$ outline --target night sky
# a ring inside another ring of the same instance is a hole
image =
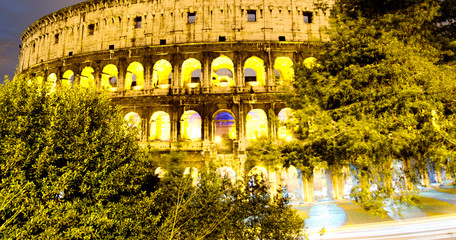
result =
[[[18,61],[19,46],[21,43],[20,36],[27,27],[40,18],[59,9],[85,1],[86,0],[0,0],[0,82],[3,82],[4,75],[8,75],[12,78],[14,74]]]

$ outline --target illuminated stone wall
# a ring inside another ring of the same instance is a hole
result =
[[[197,43],[217,42],[224,39],[228,42],[249,41],[276,41],[280,40],[295,42],[307,42],[321,39],[321,33],[320,28],[327,25],[326,16],[330,13],[315,9],[313,1],[309,0],[291,1],[268,0],[260,1],[249,0],[240,2],[235,0],[195,1],[162,1],[126,0],[115,1],[91,0],[55,12],[43,17],[26,29],[22,36],[22,46],[19,71],[39,63],[67,57],[71,54],[76,55],[114,49],[133,48],[164,44]]]
[[[251,141],[266,137],[291,140],[290,132],[282,123],[290,114],[285,103],[277,99],[277,94],[290,87],[294,76],[293,64],[312,56],[318,49],[319,40],[323,39],[320,28],[326,25],[328,13],[314,7],[313,1],[235,1],[166,1],[120,0],[114,1],[91,0],[52,13],[40,19],[26,29],[22,36],[22,46],[19,58],[19,73],[37,77],[51,84],[56,90],[77,85],[108,92],[114,103],[122,106],[128,126],[140,129],[138,139],[142,145],[149,146],[163,152],[170,152],[178,149],[186,151],[189,157],[187,161],[189,174],[211,162],[218,168],[219,174],[237,178],[257,172],[265,174],[273,190],[286,185],[297,203],[314,201],[313,180],[302,176],[300,170],[295,168],[277,170],[276,166],[250,166],[246,161],[246,149]],[[160,174],[166,172],[166,165],[156,170]]]

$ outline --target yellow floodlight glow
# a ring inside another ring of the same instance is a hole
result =
[[[265,71],[264,62],[263,60],[255,56],[253,56],[246,60],[245,64],[244,65],[244,72],[246,72],[245,70],[250,68],[254,70],[256,74],[256,82],[250,82],[249,84],[253,86],[261,86],[265,85],[265,81],[266,75]]]
[[[109,91],[116,91],[117,89],[118,70],[116,66],[112,64],[108,64],[103,68],[102,73],[101,85],[102,89],[105,89]],[[115,78],[116,79],[116,83],[115,84],[110,81],[114,79]]]
[[[215,86],[220,86],[224,87],[229,86],[234,86],[234,81],[233,77],[234,69],[234,65],[231,59],[226,56],[223,55],[219,57],[215,59],[214,59],[211,65],[211,74],[212,84]]]
[[[128,90],[140,90],[144,88],[144,69],[141,63],[137,62],[132,62],[127,69],[127,73],[125,79],[125,89]]]
[[[294,74],[293,63],[291,59],[287,57],[277,57],[274,63],[274,69],[278,71],[279,75],[279,84],[287,84],[291,83],[292,79],[294,78]]]
[[[261,109],[255,109],[250,111],[247,115],[246,120],[246,136],[247,140],[254,140],[263,137],[267,137],[268,133],[268,129],[267,116],[265,112]]]
[[[181,121],[181,135],[183,140],[197,141],[201,140],[201,130],[202,122],[201,117],[196,111],[190,110],[185,112],[182,116]]]
[[[153,67],[153,78],[152,78],[154,86],[157,87],[157,86],[161,88],[168,88],[170,83],[170,75],[172,71],[172,65],[166,60],[163,59],[156,62]]]
[[[197,83],[192,83],[192,75],[195,71],[196,70],[201,70],[201,63],[197,60],[193,58],[188,58],[190,59],[185,60],[182,66],[181,83],[181,87],[187,86],[192,87],[196,87],[197,85]]]
[[[155,141],[169,141],[170,139],[170,129],[171,131],[170,118],[168,113],[162,111],[158,111],[153,114],[151,118],[150,125],[150,140]]]
[[[95,86],[94,76],[93,75],[94,71],[93,68],[89,67],[85,67],[81,73],[79,85],[84,88],[90,88]]]
[[[279,125],[277,133],[279,139],[282,139],[288,142],[292,141],[294,138],[291,130],[289,129],[287,129],[286,123],[291,120],[292,116],[292,110],[289,108],[284,108],[279,112],[278,117],[279,121]]]
[[[54,73],[51,73],[48,77],[46,82],[49,87],[49,92],[52,93],[56,91],[57,77],[58,76]]]
[[[72,88],[72,87],[74,83],[74,72],[72,70],[68,70],[66,71],[65,71],[62,77],[61,83],[62,87],[68,89]]]
[[[222,143],[222,139],[221,136],[216,136],[214,140],[215,143],[218,144]]]
[[[138,139],[141,135],[141,118],[138,113],[134,112],[129,112],[131,113],[126,114],[124,118],[126,126],[129,128],[134,128],[139,129],[138,134]]]

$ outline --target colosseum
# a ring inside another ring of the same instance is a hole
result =
[[[252,140],[265,137],[288,140],[292,138],[283,123],[291,114],[285,102],[278,100],[277,94],[289,87],[294,75],[293,64],[312,56],[318,49],[318,43],[325,39],[321,28],[328,25],[329,8],[314,0],[281,1],[277,0],[247,1],[223,0],[206,1],[152,0],[89,0],[52,13],[39,19],[25,30],[21,37],[22,41],[18,72],[46,80],[58,88],[70,87],[74,85],[95,88],[108,92],[114,103],[122,106],[127,123],[140,129],[139,142],[144,146],[149,146],[163,153],[180,150],[187,152],[187,171],[194,172],[210,162],[216,165],[220,174],[233,178],[261,172],[273,188],[283,187],[295,203],[310,202],[326,198],[341,199],[350,191],[351,180],[338,179],[327,170],[315,171],[313,178],[303,178],[300,170],[293,167],[283,169],[263,163],[251,164],[246,156],[246,150]],[[162,174],[166,168],[165,164],[155,171]]]

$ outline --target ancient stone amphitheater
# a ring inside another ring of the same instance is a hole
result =
[[[171,0],[90,0],[59,10],[39,19],[24,31],[19,61],[19,73],[34,76],[47,81],[58,89],[75,85],[96,88],[109,93],[114,103],[123,107],[128,124],[140,128],[139,139],[142,145],[149,146],[165,153],[176,150],[183,150],[188,153],[188,171],[193,172],[209,162],[216,165],[219,173],[233,178],[261,171],[274,188],[284,185],[295,203],[329,197],[340,198],[344,193],[339,184],[331,184],[333,178],[326,172],[316,173],[312,179],[303,179],[298,168],[277,169],[264,163],[250,165],[246,155],[246,149],[252,140],[266,137],[287,139],[292,138],[283,123],[290,115],[290,109],[276,98],[276,94],[289,86],[294,75],[293,64],[313,55],[318,42],[323,39],[322,27],[327,25],[328,10],[312,0],[282,1],[278,0],[242,0],[187,1]],[[165,172],[165,165],[156,172]]]

